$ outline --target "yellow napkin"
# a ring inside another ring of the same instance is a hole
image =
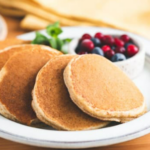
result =
[[[87,21],[94,24],[98,26],[102,23],[112,26],[116,28],[122,29],[136,33],[144,36],[148,38],[150,38],[150,0],[33,0],[38,3],[50,11],[57,14],[61,14],[63,16],[74,19],[78,20]]]
[[[40,6],[31,1],[27,0],[0,0],[0,5],[7,7],[10,7],[20,9],[30,14],[32,14],[39,17],[44,19],[50,22],[54,22],[58,21],[63,25],[67,26],[82,25],[82,26],[87,25],[94,25],[88,22],[85,22],[73,20],[66,18],[58,16],[54,14],[50,13],[47,11],[37,6]]]
[[[49,21],[48,21],[33,15],[26,15],[22,21],[21,20],[21,25],[20,23],[21,28],[29,30],[38,30],[46,28],[47,25],[48,27],[48,25],[53,23]]]
[[[53,23],[59,21],[62,26],[78,26],[76,25],[85,26],[96,26],[111,27],[125,30],[139,34],[144,36],[150,39],[150,0],[0,0],[0,6],[12,9],[13,8],[20,10],[28,14],[21,23],[21,27],[29,29],[35,29],[33,30],[45,28],[48,23]]]

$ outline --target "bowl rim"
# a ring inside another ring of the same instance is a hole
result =
[[[113,63],[117,65],[120,64],[120,65],[125,63],[129,63],[129,62],[134,60],[144,53],[145,53],[145,50],[143,46],[142,42],[140,42],[140,40],[135,37],[134,38],[131,34],[130,36],[134,43],[138,46],[139,50],[139,52],[133,56],[128,59],[127,59],[123,61],[114,62],[110,61]],[[75,42],[79,41],[80,38],[79,37],[77,38],[78,37],[75,38],[70,42],[68,48],[69,46],[69,52],[70,52],[72,52],[70,51],[75,52],[73,53],[77,55],[75,51],[75,48],[74,50],[71,48],[74,42],[77,41]],[[109,35],[116,36],[117,37],[121,35],[122,34],[117,33],[115,34],[111,34]],[[72,53],[68,53],[70,54]]]

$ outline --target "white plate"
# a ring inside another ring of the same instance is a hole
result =
[[[5,21],[3,17],[0,15],[0,40],[4,40],[6,38],[7,34],[7,26]]]
[[[42,129],[35,128],[26,126],[9,120],[1,116],[0,117],[0,136],[6,139],[26,144],[37,146],[45,147],[64,148],[84,148],[91,147],[104,146],[122,142],[130,140],[141,136],[150,133],[150,112],[147,112],[146,114],[130,122],[114,126],[95,130],[85,131],[61,131]],[[111,34],[119,33],[121,34],[126,33],[129,35],[135,36],[141,40],[147,49],[149,49],[148,40],[133,34],[127,32],[111,29],[106,28],[86,27],[67,27],[62,29],[65,31],[61,34],[62,38],[69,37],[80,37],[83,33],[87,32],[93,34],[98,31],[103,32],[104,34],[113,33]],[[150,111],[150,91],[149,93],[150,87],[150,62],[147,58],[144,68],[143,72],[134,80],[135,83],[139,88],[145,97],[148,108]],[[36,34],[33,32],[22,35],[17,38],[28,40],[32,40]],[[41,32],[45,34],[45,31],[41,31]]]

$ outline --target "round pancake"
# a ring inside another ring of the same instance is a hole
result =
[[[1,69],[10,57],[18,52],[31,49],[41,49],[48,50],[50,54],[58,55],[59,54],[63,54],[59,51],[54,49],[47,46],[41,45],[25,44],[21,44],[23,45],[16,45],[8,47],[0,51],[0,71]]]
[[[107,125],[108,123],[109,122],[104,122],[91,117],[88,115],[82,112],[72,101],[69,96],[69,94],[67,89],[64,83],[63,76],[63,72],[69,61],[76,56],[68,55],[62,55],[64,56],[59,56],[56,58],[50,60],[40,71],[37,76],[35,85],[32,96],[33,96],[32,106],[38,118],[45,123],[57,129],[62,130],[83,130],[94,129],[102,127]]]
[[[39,71],[47,62],[51,58],[55,56],[50,52],[52,51],[48,51],[46,47],[45,49],[42,47],[36,48],[39,46],[34,46],[36,47],[35,49],[31,48],[31,49],[19,52],[11,57],[6,63],[0,72],[0,113],[4,116],[15,121],[17,121],[24,124],[31,125],[37,122],[37,118],[31,106],[31,101],[32,99],[31,92],[34,86],[36,76]]]
[[[69,91],[71,98],[76,105],[85,112],[90,115],[96,118],[104,120],[119,121],[129,120],[129,118],[133,118],[137,117],[141,115],[145,112],[145,102],[143,96],[139,90],[131,80],[118,68],[112,63],[108,60],[101,56],[92,54],[87,54],[89,55],[84,55],[73,58],[66,68],[64,72],[64,77],[65,83]]]

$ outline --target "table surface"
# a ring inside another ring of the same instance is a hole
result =
[[[126,142],[119,144],[114,145],[106,147],[92,148],[87,150],[143,150],[150,149],[150,134],[149,134],[147,135],[146,135],[137,139]],[[45,150],[48,148],[39,148],[31,146],[21,144],[13,142],[0,138],[0,149],[3,150]],[[7,38],[11,38],[21,34],[27,32],[22,30],[19,25],[20,19],[12,18],[8,17],[4,17],[6,21],[8,28],[8,34]],[[54,149],[50,149],[48,150],[52,150]]]

